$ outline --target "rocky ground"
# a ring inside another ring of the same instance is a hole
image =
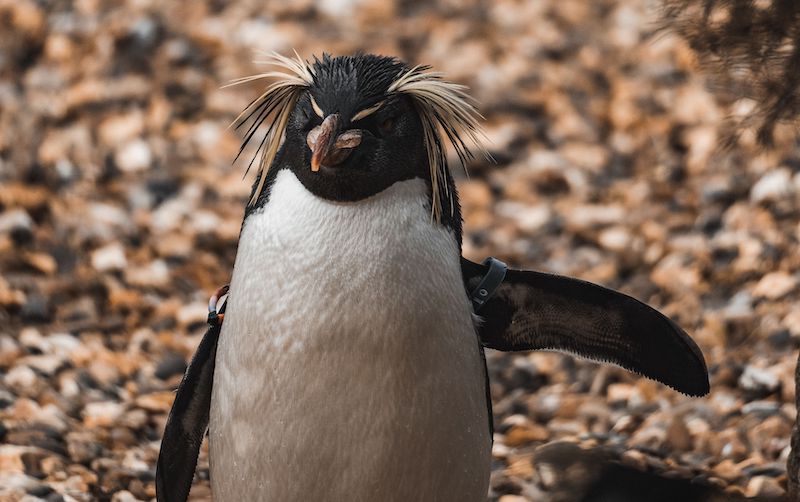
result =
[[[255,49],[304,55],[365,51],[396,55],[415,63],[427,63],[470,86],[483,114],[495,164],[475,163],[459,182],[465,217],[465,254],[476,261],[493,254],[513,265],[580,277],[625,291],[661,309],[688,330],[704,351],[711,375],[712,394],[694,400],[626,372],[551,353],[489,354],[496,428],[491,500],[553,500],[570,485],[569,469],[547,468],[547,451],[536,448],[556,440],[605,448],[613,458],[638,469],[704,480],[729,494],[780,495],[785,489],[790,430],[795,417],[793,372],[800,335],[800,252],[800,155],[791,128],[779,129],[774,147],[759,149],[750,129],[730,137],[727,119],[747,116],[753,103],[716,96],[684,41],[657,31],[658,11],[646,0],[443,1],[438,4],[360,0],[273,2],[206,0],[193,2],[0,0],[0,500],[148,500],[154,497],[154,463],[173,392],[203,332],[207,297],[229,278],[250,178],[243,179],[244,165],[232,164],[240,139],[227,125],[259,91],[259,85],[220,89],[229,80],[261,70],[251,62]],[[209,499],[207,457],[203,451],[193,499]]]

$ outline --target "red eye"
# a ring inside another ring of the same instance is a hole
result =
[[[387,118],[380,123],[379,126],[380,131],[385,134],[390,133],[394,128],[395,122],[394,118]]]

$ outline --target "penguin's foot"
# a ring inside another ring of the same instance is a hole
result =
[[[210,326],[221,325],[224,319],[224,310],[227,299],[227,295],[229,290],[229,283],[216,290],[209,300],[208,309],[209,312],[207,321]]]

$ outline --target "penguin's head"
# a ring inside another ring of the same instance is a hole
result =
[[[333,58],[324,56],[313,65],[315,79],[297,103],[285,131],[286,155],[283,160],[309,191],[321,197],[338,201],[356,201],[378,193],[398,181],[427,175],[428,169],[421,121],[409,96],[387,92],[394,79],[406,69],[404,65],[393,58],[366,55],[362,56]]]
[[[266,77],[275,80],[263,94],[251,103],[237,119],[239,126],[249,124],[243,147],[252,140],[261,123],[268,123],[267,132],[256,153],[259,158],[259,172],[251,200],[252,205],[269,195],[270,181],[280,169],[290,169],[308,190],[318,197],[341,202],[353,202],[375,195],[399,181],[420,177],[429,184],[432,215],[438,220],[456,217],[457,201],[446,159],[445,144],[450,141],[463,164],[473,157],[470,146],[480,147],[479,115],[463,86],[445,81],[439,73],[429,71],[428,67],[410,67],[396,58],[363,54],[335,57],[326,55],[309,63],[300,58],[292,59],[273,54],[268,61],[282,69],[238,80],[236,84]]]

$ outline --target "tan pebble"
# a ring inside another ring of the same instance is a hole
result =
[[[560,148],[560,153],[567,161],[571,165],[575,165],[590,171],[599,172],[607,163],[609,152],[605,146],[579,142],[571,142],[564,145]]]
[[[621,434],[629,434],[635,431],[638,426],[638,421],[630,415],[622,415],[614,424],[612,428],[613,432]]]
[[[721,478],[730,482],[734,481],[742,476],[742,471],[737,466],[735,462],[730,459],[726,459],[713,467],[712,470],[715,474]]]
[[[552,218],[552,214],[550,209],[547,204],[531,205],[508,201],[504,201],[497,204],[496,209],[497,214],[514,222],[518,228],[526,232],[535,233],[545,226]]]
[[[587,425],[570,418],[561,418],[557,417],[548,422],[548,429],[553,436],[564,439],[575,438],[588,432]]]
[[[763,276],[756,285],[753,291],[753,296],[772,300],[776,300],[790,293],[796,289],[798,282],[796,277],[785,272],[780,271],[769,273]]]
[[[120,369],[105,358],[93,359],[89,364],[88,371],[93,378],[104,385],[114,384],[120,379]]]
[[[87,493],[89,490],[89,483],[82,476],[78,475],[69,477],[63,484],[65,491],[68,490],[73,491],[79,493]]]
[[[607,391],[607,398],[609,402],[627,402],[631,396],[634,389],[632,385],[624,383],[613,383],[608,386]]]
[[[28,366],[36,370],[49,376],[54,375],[58,369],[62,367],[65,362],[65,358],[56,355],[44,354],[45,355],[27,356],[21,359],[20,363]]]
[[[667,428],[666,442],[668,446],[677,451],[687,451],[691,449],[692,445],[692,437],[684,421],[683,417],[679,416],[673,417],[673,419],[668,429]]]
[[[111,147],[116,147],[139,136],[143,132],[145,124],[142,112],[137,110],[131,113],[120,115],[114,115],[102,121],[98,127],[98,134],[102,142]]]
[[[7,207],[27,209],[37,208],[46,205],[47,201],[52,197],[49,191],[43,188],[13,183],[7,183],[0,187],[0,201]]]
[[[530,423],[526,425],[514,426],[506,433],[505,442],[508,446],[515,447],[531,442],[546,441],[549,436],[547,429],[537,424]]]
[[[47,58],[53,61],[66,62],[73,58],[75,46],[69,37],[63,34],[52,33],[48,35],[45,44],[45,54]]]
[[[650,279],[657,285],[674,293],[683,295],[687,291],[704,291],[708,286],[703,282],[700,271],[688,254],[678,252],[669,254],[660,260],[650,275]]]
[[[630,440],[630,444],[638,447],[655,448],[660,448],[665,444],[667,432],[664,428],[656,426],[650,426],[648,427],[642,427],[634,433]]]
[[[624,207],[617,205],[583,205],[574,207],[570,212],[565,215],[569,226],[577,230],[588,229],[598,226],[614,224],[622,221],[626,218],[627,211]]]
[[[0,473],[18,472],[23,473],[25,472],[25,465],[23,459],[23,455],[40,453],[40,450],[36,448],[28,446],[12,445],[4,445],[0,445]]]
[[[622,453],[622,458],[625,463],[639,469],[643,469],[647,467],[647,457],[641,452],[637,450],[627,450]]]
[[[526,456],[522,457],[514,458],[509,459],[508,467],[505,469],[505,473],[510,476],[518,477],[529,480],[533,477],[534,469],[530,456]]]
[[[37,374],[30,368],[23,365],[19,365],[13,367],[5,376],[3,380],[7,386],[13,389],[17,389],[21,391],[26,389],[31,390],[37,381]]]
[[[110,401],[98,402],[90,403],[85,406],[82,414],[84,418],[84,425],[89,428],[98,427],[110,427],[125,412],[125,404]]]
[[[101,272],[124,269],[127,265],[124,247],[119,242],[115,242],[94,250],[91,254],[91,262],[94,269]]]
[[[41,9],[38,8],[35,2],[27,1],[20,1],[9,4],[13,6],[11,12],[13,25],[29,35],[35,35],[41,32],[45,25],[45,19]]]
[[[112,502],[137,502],[141,499],[136,498],[133,494],[126,490],[120,490],[113,495],[111,499]]]
[[[518,495],[502,495],[498,500],[498,502],[528,502],[529,499],[525,497]]]
[[[768,201],[775,201],[792,195],[791,171],[787,168],[777,168],[769,171],[756,182],[753,186],[750,193],[750,199],[754,202],[758,203]]]
[[[116,288],[111,291],[109,295],[109,303],[113,309],[132,308],[138,307],[142,302],[141,293],[135,290],[129,289]]]
[[[784,495],[784,491],[777,481],[775,479],[765,476],[755,476],[749,481],[745,490],[745,495],[748,497],[776,497]]]
[[[186,257],[195,251],[194,246],[194,240],[191,236],[179,234],[168,234],[158,240],[155,244],[158,254],[163,257]]]
[[[46,474],[51,475],[58,472],[62,472],[65,468],[65,464],[63,459],[59,457],[54,456],[50,456],[43,459],[40,465],[42,472]]]
[[[501,439],[495,439],[492,445],[492,457],[496,459],[506,459],[511,452],[511,449],[502,442],[502,436],[497,436]]]
[[[9,367],[20,355],[22,351],[15,339],[8,335],[2,334],[4,335],[0,335],[0,366],[5,367]]]
[[[768,417],[759,423],[752,427],[747,429],[747,437],[754,450],[766,455],[777,453],[785,446],[791,434],[792,424],[784,416],[777,415]]]
[[[619,226],[615,226],[604,230],[599,234],[598,241],[604,248],[617,253],[627,250],[631,244],[632,240],[630,233],[625,227]]]
[[[148,411],[153,412],[168,412],[176,395],[170,391],[165,391],[156,393],[148,394],[137,397],[135,401],[135,405]]]
[[[127,269],[125,275],[126,280],[130,285],[144,287],[163,286],[167,284],[170,279],[169,268],[165,261],[158,259],[146,265]]]
[[[146,170],[150,167],[153,161],[153,156],[152,151],[149,145],[145,140],[139,139],[134,139],[121,146],[114,156],[114,160],[121,171],[126,172],[136,172]]]
[[[176,317],[179,324],[183,326],[198,323],[203,323],[207,320],[208,314],[208,305],[204,302],[194,302],[181,307],[178,311]]]
[[[140,429],[147,425],[149,419],[146,411],[142,409],[133,409],[126,413],[119,421],[120,425],[136,430]]]
[[[48,254],[35,252],[30,252],[23,255],[23,259],[28,266],[44,274],[49,275],[54,274],[58,268],[57,263],[53,257]]]

